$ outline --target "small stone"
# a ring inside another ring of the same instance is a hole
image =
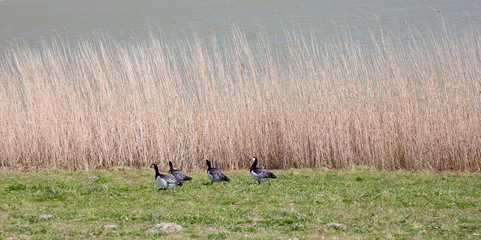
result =
[[[107,228],[116,228],[120,226],[116,225],[105,225],[102,227]]]
[[[146,232],[149,233],[154,233],[161,232],[168,233],[172,232],[181,231],[182,230],[182,226],[179,225],[174,223],[161,223],[155,225],[150,229]]]
[[[346,227],[344,224],[336,223],[329,223],[325,225],[328,227],[342,228]]]
[[[20,227],[30,227],[30,225],[28,224],[24,224],[20,225]]]
[[[54,215],[45,214],[38,217],[40,219],[49,219],[54,217]]]
[[[89,179],[97,179],[101,177],[94,175],[92,176],[90,176]]]

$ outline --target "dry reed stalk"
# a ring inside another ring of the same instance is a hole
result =
[[[171,43],[160,37],[152,37],[149,42],[122,45],[107,41],[81,40],[75,50],[56,42],[38,50],[19,45],[7,52],[0,62],[0,168],[40,168],[87,169],[117,166],[147,167],[151,162],[162,163],[171,160],[180,168],[190,171],[204,169],[203,159],[213,160],[215,165],[224,169],[248,168],[250,156],[256,155],[266,168],[313,167],[343,168],[353,165],[365,165],[388,169],[425,169],[433,171],[456,170],[480,171],[481,165],[481,78],[480,70],[481,42],[477,33],[467,33],[462,39],[446,34],[440,39],[427,37],[409,44],[399,44],[391,39],[374,38],[370,46],[351,39],[320,43],[314,36],[307,37],[286,31],[285,53],[279,53],[262,35],[258,45],[249,44],[241,31],[235,30],[229,40],[219,47],[217,40],[203,40],[195,36],[187,42]]]

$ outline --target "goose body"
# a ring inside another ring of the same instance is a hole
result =
[[[170,160],[167,164],[170,166],[169,175],[170,176],[176,179],[181,182],[188,181],[192,180],[192,178],[187,176],[183,171],[177,169],[173,169],[173,165],[171,161]]]
[[[159,188],[159,190],[164,190],[174,188],[178,186],[182,186],[182,183],[173,177],[172,177],[168,175],[164,175],[159,173],[158,168],[156,164],[152,164],[151,167],[155,169],[155,174],[156,172],[155,179],[156,183],[162,187],[164,188]]]
[[[223,181],[230,182],[230,180],[225,174],[223,171],[217,168],[212,168],[209,160],[206,160],[206,163],[208,167],[207,172],[207,174],[210,180],[211,180],[211,184],[214,182]]]
[[[260,182],[268,181],[270,185],[270,178],[277,178],[277,176],[263,168],[257,168],[257,158],[252,156],[251,161],[253,161],[253,165],[250,168],[250,174],[252,178],[260,184]]]

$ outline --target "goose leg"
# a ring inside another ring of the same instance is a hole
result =
[[[268,179],[269,185],[271,185],[270,180],[271,179]]]
[[[260,181],[258,181],[258,185],[260,185]]]

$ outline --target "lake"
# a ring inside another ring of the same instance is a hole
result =
[[[9,43],[24,41],[33,47],[41,47],[41,42],[55,37],[74,42],[80,38],[85,39],[98,38],[99,32],[118,42],[137,41],[148,38],[148,32],[161,33],[169,40],[186,38],[193,31],[201,37],[214,32],[220,38],[227,37],[232,31],[232,26],[237,24],[245,33],[248,41],[256,39],[256,33],[262,32],[272,39],[282,38],[284,29],[295,27],[307,32],[311,31],[315,36],[323,39],[336,38],[338,33],[348,30],[352,36],[370,40],[370,34],[378,35],[380,27],[385,31],[393,31],[403,38],[411,36],[413,32],[424,34],[430,32],[436,35],[440,34],[439,27],[441,18],[447,26],[463,31],[471,27],[478,30],[481,22],[481,1],[472,0],[450,1],[427,1],[411,0],[407,1],[375,0],[371,1],[359,0],[329,1],[299,0],[294,1],[278,0],[245,0],[241,1],[209,0],[200,1],[184,0],[101,0],[0,0],[0,52],[9,47]]]

